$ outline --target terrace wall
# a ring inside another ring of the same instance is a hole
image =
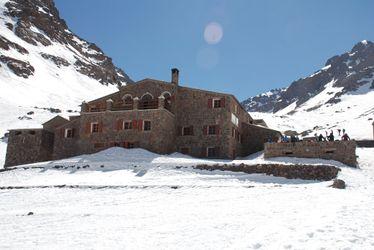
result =
[[[313,158],[318,158],[338,161],[350,166],[356,167],[357,162],[356,157],[356,141],[334,141],[330,142],[300,141],[302,142],[288,143],[266,143],[265,146],[264,158],[277,157],[290,157]]]

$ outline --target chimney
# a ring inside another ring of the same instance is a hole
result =
[[[176,68],[174,68],[170,71],[172,72],[172,76],[171,83],[177,85],[178,85],[179,79],[179,70]]]

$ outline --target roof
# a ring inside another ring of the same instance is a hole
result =
[[[68,120],[63,117],[59,115],[58,115],[53,118],[42,124],[43,125],[48,125],[48,124],[56,122],[57,123],[59,122],[63,123],[61,122],[65,123],[69,121],[70,120]]]

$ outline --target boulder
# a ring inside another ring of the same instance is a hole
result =
[[[336,179],[333,181],[333,185],[332,183],[331,187],[339,189],[345,189],[346,187],[346,185],[344,181],[340,179]]]

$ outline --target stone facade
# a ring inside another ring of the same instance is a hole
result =
[[[225,158],[234,158],[238,156],[244,156],[263,149],[263,144],[270,138],[277,140],[280,135],[279,131],[272,130],[264,126],[255,125],[253,119],[244,109],[233,95],[190,88],[178,85],[179,70],[173,68],[171,82],[167,82],[150,79],[145,79],[134,84],[123,86],[116,92],[89,102],[82,102],[81,115],[72,117],[68,120],[57,117],[45,123],[43,131],[52,131],[54,135],[53,149],[49,158],[58,159],[84,154],[93,153],[110,147],[117,146],[128,148],[139,147],[158,153],[164,154],[178,151],[196,157]],[[22,148],[24,144],[14,143],[10,140],[8,148]],[[40,161],[31,157],[28,162]],[[15,165],[11,161],[7,161],[7,166]],[[9,157],[13,157],[14,151],[10,150]],[[27,162],[23,158],[18,164]],[[28,150],[24,148],[26,159]],[[11,137],[17,135],[11,133]],[[38,144],[32,147],[38,148]]]
[[[308,141],[300,141],[302,142],[286,143],[266,143],[265,146],[264,158],[277,157],[283,157],[285,156],[290,157],[313,158],[329,159],[338,161],[350,166],[355,167],[357,166],[356,151],[356,141],[328,141],[324,142]]]
[[[23,130],[10,130],[9,135],[6,158],[5,166],[12,166],[31,163],[50,160],[52,159],[53,146],[54,140],[54,134],[50,132],[43,129],[27,129]]]

